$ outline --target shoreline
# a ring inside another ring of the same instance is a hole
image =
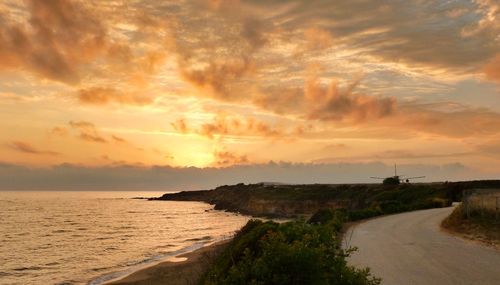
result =
[[[223,251],[232,240],[232,238],[207,244],[196,250],[182,254],[173,257],[173,260],[168,260],[139,269],[125,276],[102,283],[102,285],[160,285],[164,284],[179,285],[196,284],[219,254]]]

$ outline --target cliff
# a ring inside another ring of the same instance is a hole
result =
[[[209,203],[215,205],[215,209],[224,210],[255,216],[278,217],[295,217],[301,215],[310,215],[322,208],[357,210],[365,209],[380,210],[384,212],[394,212],[411,209],[419,209],[439,206],[439,204],[447,205],[454,201],[460,201],[463,189],[500,187],[500,180],[492,180],[488,181],[479,181],[409,184],[402,184],[398,186],[386,186],[378,184],[362,184],[330,185],[324,184],[294,185],[242,184],[221,186],[211,190],[189,191],[167,194],[152,200],[193,201],[197,201]]]

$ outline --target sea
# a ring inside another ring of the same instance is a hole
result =
[[[195,250],[208,244],[230,238],[248,221],[251,217],[215,210],[209,204],[198,202],[154,201],[131,198],[138,197],[160,197],[164,192],[76,191],[0,191],[0,285],[53,284],[63,285],[78,284],[98,285],[127,275],[142,268],[167,260],[174,260],[177,255]]]

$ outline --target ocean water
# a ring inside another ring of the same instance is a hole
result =
[[[101,284],[106,281],[128,274],[138,269],[173,257],[181,253],[191,251],[209,243],[230,237],[248,221],[249,217],[214,210],[209,204],[194,202],[155,201],[131,199],[133,197],[156,197],[164,193],[144,192],[26,192],[0,192],[0,284]]]

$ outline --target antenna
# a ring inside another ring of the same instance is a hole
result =
[[[395,173],[394,171],[395,175],[393,176],[397,176],[397,168],[395,163],[394,165],[394,169]]]

